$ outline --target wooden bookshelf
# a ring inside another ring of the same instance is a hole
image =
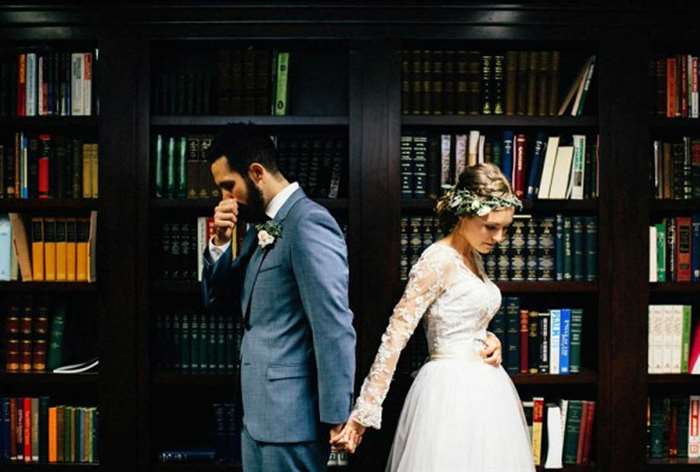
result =
[[[204,210],[211,212],[217,206],[220,201],[219,199],[152,199],[150,204],[152,209],[163,211],[170,210]],[[343,210],[348,208],[349,204],[348,199],[315,199],[316,202],[330,210]]]
[[[696,294],[700,294],[700,283],[696,282],[666,282],[660,283],[650,283],[650,292],[653,294],[685,294],[689,295]]]
[[[100,199],[48,199],[44,200],[34,199],[0,199],[0,212],[14,212],[21,213],[30,212],[34,213],[39,212],[71,212],[97,210],[100,208]]]
[[[88,373],[70,374],[38,373],[12,373],[2,372],[0,375],[0,385],[20,385],[28,387],[36,385],[49,386],[56,386],[65,385],[74,386],[93,385],[97,383],[99,379],[99,373],[95,372]]]
[[[202,471],[209,472],[207,471],[216,472],[241,472],[242,470],[241,466],[235,465],[205,463],[191,464],[177,464],[173,463],[169,464],[160,463],[153,465],[152,470],[160,472],[197,472]]]
[[[531,374],[518,374],[511,376],[512,380],[515,385],[533,385],[537,386],[556,385],[595,385],[598,381],[598,376],[596,372],[589,370],[583,370],[583,372],[577,374],[563,375]]]
[[[35,472],[73,472],[83,470],[97,471],[102,470],[101,464],[77,463],[74,464],[62,463],[49,464],[45,463],[40,464],[24,463],[9,463],[3,464],[3,468],[7,466],[7,470],[28,471]]]
[[[523,210],[515,214],[528,213],[586,212],[589,213],[598,211],[598,204],[597,200],[538,200],[534,201],[524,201]],[[432,211],[435,206],[435,199],[401,199],[401,209],[407,211]]]
[[[0,117],[0,126],[7,129],[46,131],[56,129],[61,130],[73,128],[94,129],[98,128],[99,117],[95,116],[36,116],[32,117]]]
[[[653,214],[685,214],[689,215],[700,210],[700,199],[681,200],[659,199],[653,199],[651,205],[651,210]]]
[[[211,127],[222,126],[232,122],[249,123],[262,126],[347,126],[349,121],[347,116],[266,116],[262,115],[256,116],[220,116],[216,115],[206,116],[199,116],[195,115],[187,116],[172,115],[174,116],[156,115],[151,118],[151,125],[155,126],[170,127]]]
[[[548,128],[593,128],[598,126],[598,118],[593,116],[575,117],[566,116],[542,117],[491,115],[448,115],[444,116],[402,115],[401,120],[402,124],[406,126],[437,127],[455,127],[459,126],[482,127]]]
[[[658,116],[654,116],[650,118],[650,125],[652,129],[665,131],[672,130],[683,130],[694,131],[692,130],[700,131],[700,119],[684,118],[669,118]]]
[[[0,282],[0,292],[27,292],[31,293],[40,292],[45,292],[49,293],[53,292],[60,293],[87,292],[85,293],[96,292],[100,289],[98,283],[76,282],[16,282]]]

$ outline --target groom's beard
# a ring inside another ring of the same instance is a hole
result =
[[[240,204],[239,210],[241,218],[246,221],[252,223],[261,223],[266,221],[267,217],[265,213],[265,205],[261,192],[247,175],[243,177],[247,190],[248,201],[247,204]]]

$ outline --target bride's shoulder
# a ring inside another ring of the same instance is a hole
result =
[[[435,270],[447,270],[452,266],[456,265],[457,260],[455,256],[456,252],[453,248],[445,243],[435,242],[425,249],[416,265],[424,266],[428,266]]]

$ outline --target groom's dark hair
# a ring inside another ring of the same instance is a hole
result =
[[[224,126],[214,139],[207,155],[207,159],[210,165],[225,155],[230,169],[246,176],[250,164],[256,162],[262,165],[270,172],[276,175],[279,171],[275,146],[270,136],[259,127],[251,123],[246,124],[240,123],[231,123]]]

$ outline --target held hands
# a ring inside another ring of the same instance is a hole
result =
[[[238,204],[236,200],[232,198],[230,199],[223,199],[215,209],[214,214],[214,224],[216,232],[214,238],[214,244],[218,246],[222,245],[230,241],[234,230],[236,226],[238,217]]]
[[[353,454],[362,441],[366,428],[351,418],[343,425],[338,425],[331,429],[330,436],[330,443],[333,449],[337,450],[346,451]]]
[[[486,344],[480,353],[481,356],[487,364],[497,367],[502,363],[502,358],[501,343],[497,336],[496,337],[493,333],[487,332]]]

